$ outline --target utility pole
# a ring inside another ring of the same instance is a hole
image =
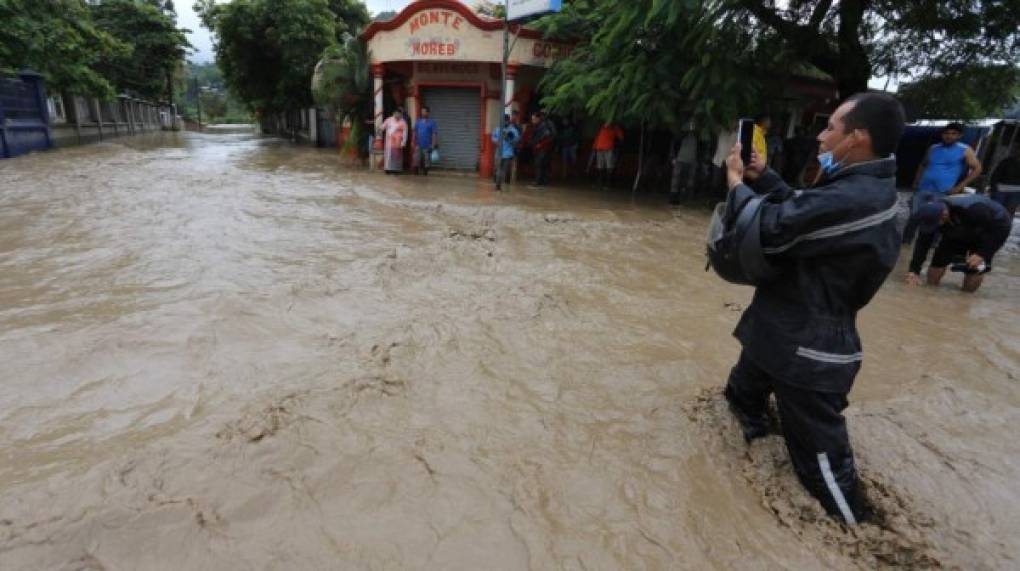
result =
[[[509,111],[507,108],[507,71],[510,47],[509,40],[509,0],[505,0],[504,5],[503,53],[502,64],[502,73],[500,125],[500,137],[496,144],[496,148],[495,153],[498,161],[503,161],[502,147],[509,125]],[[505,181],[499,180],[496,184],[497,190],[501,190]],[[499,171],[499,165],[497,164],[497,174]]]
[[[197,109],[198,125],[198,130],[201,131],[202,129],[201,96],[201,92],[200,87],[198,84],[198,77],[194,78],[194,79]]]

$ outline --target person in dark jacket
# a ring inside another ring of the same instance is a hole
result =
[[[554,124],[545,113],[538,111],[532,115],[532,122],[534,129],[531,139],[531,143],[534,153],[534,166],[536,178],[533,186],[540,187],[548,184],[549,172],[554,144],[557,132]]]
[[[869,509],[861,491],[842,411],[848,406],[847,396],[864,359],[856,324],[856,313],[867,305],[896,264],[900,243],[896,225],[895,149],[904,128],[904,110],[896,100],[883,94],[859,94],[848,99],[830,117],[827,128],[818,136],[824,173],[816,187],[794,191],[754,153],[751,164],[745,170],[737,143],[727,160],[727,176],[733,203],[741,203],[759,193],[770,193],[762,207],[759,231],[762,250],[779,275],[757,286],[752,302],[742,316],[734,334],[742,346],[742,353],[732,370],[724,393],[748,441],[768,435],[767,401],[774,392],[786,444],[798,479],[829,513],[852,525],[869,517]]]
[[[936,237],[942,235],[927,272],[928,285],[938,286],[949,265],[964,273],[963,292],[974,292],[980,287],[985,273],[991,272],[993,256],[1007,240],[1011,230],[1012,218],[1002,205],[985,196],[964,194],[940,198],[922,206],[915,216],[915,222],[920,228],[906,280],[909,285],[920,284],[920,271]]]

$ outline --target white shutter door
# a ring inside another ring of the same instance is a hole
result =
[[[474,170],[478,168],[480,136],[480,121],[481,103],[479,89],[459,88],[435,87],[437,88],[423,88],[423,105],[428,106],[432,117],[437,125],[440,160],[435,166],[447,168]]]

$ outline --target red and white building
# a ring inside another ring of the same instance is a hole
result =
[[[479,170],[484,177],[491,173],[492,161],[490,134],[499,124],[503,110],[527,108],[544,71],[555,61],[569,54],[571,45],[544,41],[540,33],[527,27],[511,26],[512,37],[517,36],[509,57],[506,93],[502,93],[503,21],[480,16],[467,6],[455,0],[416,0],[391,20],[373,22],[359,36],[367,45],[371,57],[375,96],[375,123],[377,132],[388,113],[401,104],[414,121],[425,104],[437,123],[442,157],[438,167]],[[382,152],[381,139],[373,152],[373,167]]]

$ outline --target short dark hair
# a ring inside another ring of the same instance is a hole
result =
[[[860,93],[850,97],[847,101],[855,103],[853,107],[844,117],[844,129],[846,133],[856,129],[862,129],[868,132],[871,138],[873,152],[880,157],[886,157],[894,153],[897,148],[905,127],[905,113],[903,107],[899,101],[890,95],[879,93]]]
[[[767,113],[760,113],[755,115],[753,119],[756,124],[762,122],[766,120],[771,120],[771,115]]]
[[[962,134],[965,128],[963,124],[958,122],[951,122],[944,127],[943,131],[947,131],[951,130],[956,131]]]
[[[430,112],[431,111],[429,107],[430,106],[424,105],[422,106],[422,110],[426,112]]]

